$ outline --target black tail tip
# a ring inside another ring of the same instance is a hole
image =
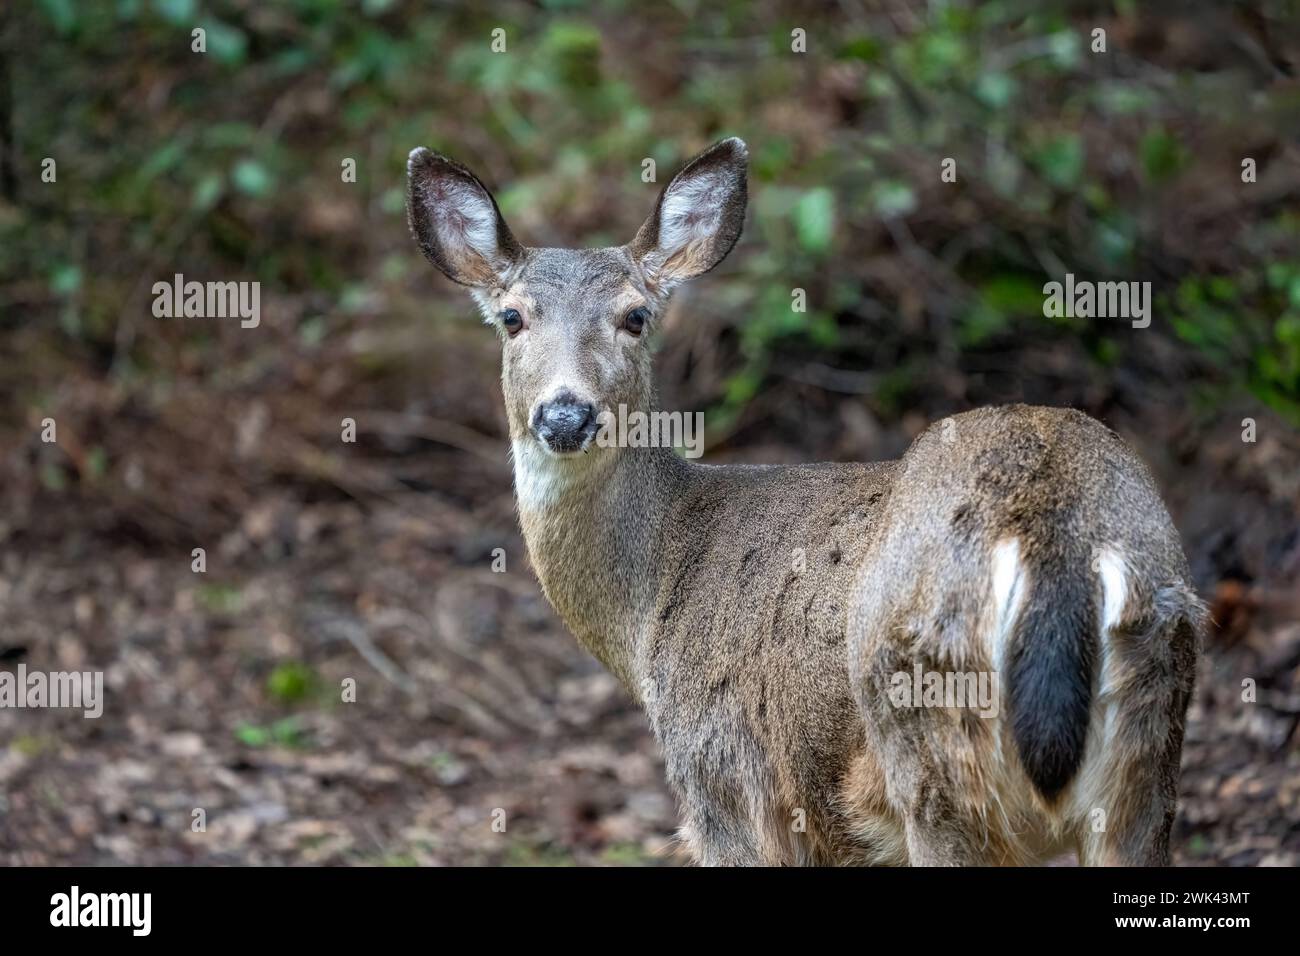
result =
[[[1013,736],[1024,769],[1037,791],[1050,802],[1056,799],[1076,775],[1083,758],[1091,710],[1092,678],[1096,648],[1096,613],[1090,593],[1057,577],[1051,586],[1040,586],[1018,624],[1019,637],[1010,668],[1009,704]]]
[[[1022,763],[1031,782],[1040,795],[1049,803],[1055,802],[1060,795],[1075,777],[1082,759],[1083,743],[1082,734],[1079,740],[1058,738],[1056,747],[1035,746],[1038,738],[1025,739],[1016,733],[1016,740]]]

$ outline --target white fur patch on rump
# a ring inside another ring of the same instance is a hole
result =
[[[990,633],[991,657],[995,670],[1001,672],[1005,653],[1005,648],[1022,601],[1025,588],[1025,571],[1020,559],[1020,548],[1018,539],[1010,538],[999,541],[992,551],[992,574],[994,623]]]
[[[1127,569],[1121,554],[1113,548],[1108,547],[1101,550],[1098,559],[1098,569],[1101,580],[1103,593],[1102,616],[1102,637],[1119,622],[1127,597]]]

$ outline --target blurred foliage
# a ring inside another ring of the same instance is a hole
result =
[[[719,135],[742,134],[753,151],[749,238],[704,294],[732,327],[730,373],[710,397],[724,430],[793,358],[879,373],[869,401],[886,414],[918,399],[928,364],[1010,352],[1026,342],[1076,338],[1102,367],[1147,350],[1149,334],[1187,343],[1224,390],[1249,389],[1260,401],[1295,417],[1300,406],[1300,222],[1297,212],[1296,3],[1283,1],[1146,10],[1133,3],[823,4],[679,1],[651,8],[627,0],[425,4],[378,0],[113,0],[101,3],[46,0],[5,10],[2,49],[12,99],[10,192],[0,204],[0,330],[25,329],[21,344],[0,349],[4,375],[30,404],[48,393],[69,355],[127,385],[163,396],[178,378],[254,382],[270,362],[210,325],[159,325],[148,315],[150,283],[172,276],[255,279],[307,354],[376,316],[400,315],[431,286],[403,224],[404,156],[417,144],[459,156],[491,183],[516,232],[535,245],[626,242],[675,165]],[[1136,333],[1125,321],[1045,319],[1042,284],[1067,272],[1092,280],[1152,280],[1159,303],[1152,329]],[[469,309],[446,288],[420,311],[460,322]],[[382,371],[384,358],[360,351],[358,375]],[[41,158],[57,159],[57,186],[40,182]],[[656,159],[660,183],[640,182],[642,158]],[[1259,182],[1242,184],[1239,163],[1256,157]],[[807,30],[808,53],[791,53],[793,28]],[[940,162],[956,159],[957,183],[941,182]],[[1092,52],[1094,27],[1106,29],[1107,53]],[[205,30],[207,53],[191,52],[193,29]],[[356,160],[357,183],[342,182],[341,163]],[[792,310],[793,289],[807,290],[807,311]],[[505,52],[493,52],[495,29],[504,30]]]
[[[319,689],[319,680],[309,665],[299,662],[289,662],[277,666],[270,674],[267,681],[267,690],[271,697],[280,703],[289,704],[300,702]]]
[[[297,716],[290,716],[265,726],[248,723],[239,724],[234,734],[237,740],[247,746],[256,748],[276,746],[292,749],[305,749],[311,744]]]

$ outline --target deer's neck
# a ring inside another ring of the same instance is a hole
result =
[[[651,614],[658,587],[659,539],[684,464],[667,448],[602,449],[577,460],[559,460],[546,454],[533,440],[516,439],[513,446],[516,498],[528,554],[548,599],[575,636],[636,696],[635,677],[632,667],[635,646]]]

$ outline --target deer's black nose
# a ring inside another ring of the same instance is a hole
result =
[[[553,451],[568,452],[579,450],[596,429],[596,412],[592,404],[579,401],[572,393],[564,391],[548,402],[540,403],[534,410],[532,425],[533,433]]]

